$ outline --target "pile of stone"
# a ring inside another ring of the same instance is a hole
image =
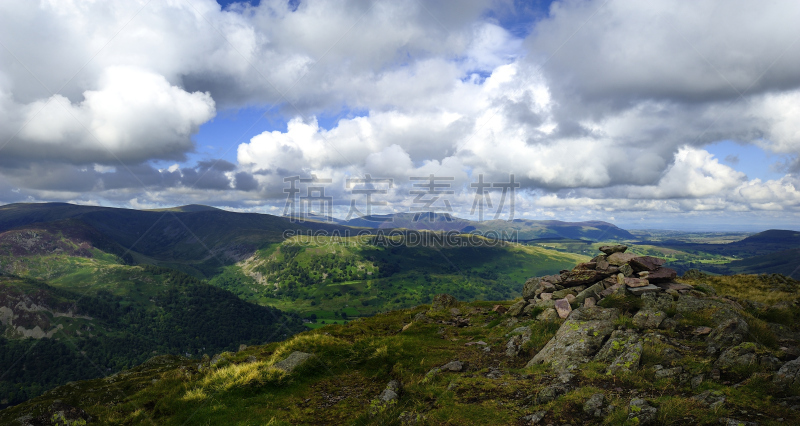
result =
[[[571,270],[563,270],[560,274],[531,278],[523,286],[523,300],[509,308],[508,314],[514,316],[530,312],[537,307],[545,308],[544,316],[552,316],[551,308],[561,318],[566,318],[575,306],[593,306],[611,294],[641,296],[648,293],[668,292],[674,295],[688,292],[693,287],[673,282],[677,275],[676,271],[663,266],[665,260],[649,256],[637,256],[626,252],[628,246],[620,245],[599,247],[602,254],[585,263],[580,264]]]

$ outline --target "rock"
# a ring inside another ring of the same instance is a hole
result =
[[[568,300],[566,299],[560,299],[555,301],[555,309],[559,317],[563,319],[568,317],[572,309]]]
[[[649,285],[649,281],[647,279],[637,278],[627,278],[627,276],[624,280],[625,285],[630,289],[631,288],[635,288],[644,287]]]
[[[704,326],[696,327],[694,331],[693,329],[693,334],[698,336],[711,334],[710,333],[714,330],[710,327]]]
[[[679,366],[672,368],[664,368],[660,369],[655,372],[655,378],[658,379],[673,377],[679,375],[683,372],[683,368]]]
[[[576,297],[575,295],[571,294],[567,294],[564,299],[566,299],[570,305],[575,301]]]
[[[544,404],[553,400],[567,392],[567,388],[565,386],[558,384],[553,384],[541,390],[538,395],[536,399],[536,404]]]
[[[632,276],[634,272],[632,267],[628,264],[623,264],[618,268],[618,272],[622,274],[623,276],[628,277]]]
[[[743,319],[738,317],[729,319],[723,322],[718,326],[707,336],[706,340],[710,348],[717,350],[727,347],[737,345],[743,341],[749,332],[749,326]]]
[[[788,362],[783,365],[774,376],[773,382],[778,385],[783,387],[796,386],[800,385],[800,358]]]
[[[591,297],[595,299],[595,300],[599,299],[599,294],[606,289],[602,283],[598,282],[587,288],[579,293],[575,297],[575,302],[582,304],[587,298]]]
[[[403,332],[410,328],[413,324],[413,321],[409,323],[404,325],[401,330],[401,332]]]
[[[298,351],[294,351],[285,359],[274,364],[273,363],[273,367],[282,370],[287,373],[291,373],[295,369],[306,361],[314,356],[313,354]]]
[[[648,293],[643,295],[642,296],[643,308],[654,311],[668,311],[672,309],[674,305],[674,301],[673,297],[667,294],[659,293]]]
[[[536,319],[540,321],[551,321],[555,320],[559,318],[558,314],[554,308],[549,308],[544,311],[538,315]]]
[[[593,297],[589,297],[584,300],[584,307],[592,307],[596,306],[596,299]]]
[[[768,355],[762,355],[759,359],[759,364],[761,368],[767,371],[775,371],[779,369],[782,365],[781,361],[777,358],[771,355],[767,354]]]
[[[440,370],[442,371],[461,372],[464,367],[462,362],[460,361],[452,361],[440,367]]]
[[[248,363],[252,363],[257,361],[257,358],[255,356],[251,355],[244,360]]]
[[[555,301],[552,299],[548,299],[546,300],[537,300],[536,299],[535,304],[531,303],[531,304],[527,306],[535,305],[537,307],[539,307],[545,309],[555,308]]]
[[[401,425],[406,426],[411,426],[419,424],[425,421],[427,417],[423,414],[414,412],[407,411],[403,411],[398,418]]]
[[[704,379],[705,378],[703,374],[700,374],[691,378],[690,385],[692,389],[694,389],[698,387],[703,383]]]
[[[507,315],[512,316],[518,316],[520,315],[527,304],[527,300],[524,299],[520,301],[515,303],[510,307],[506,313]]]
[[[611,363],[621,354],[625,348],[636,344],[641,339],[637,332],[630,330],[614,330],[609,339],[595,356],[594,361],[605,363]]]
[[[393,380],[388,383],[386,388],[382,391],[380,395],[370,403],[369,410],[370,415],[375,415],[385,411],[390,407],[396,405],[401,389],[400,382]]]
[[[421,313],[416,314],[413,319],[412,322],[423,323],[431,323],[434,321],[423,312],[419,312]],[[501,305],[496,305],[499,306]]]
[[[621,353],[609,366],[606,371],[606,374],[613,374],[621,372],[631,372],[639,369],[643,347],[642,340],[638,340],[634,343],[628,343],[622,348]]]
[[[575,266],[574,270],[595,270],[597,265],[596,262],[587,262],[585,263],[581,263],[576,266]]]
[[[657,412],[657,408],[650,406],[644,399],[635,398],[630,401],[628,419],[636,424],[641,425],[649,424],[655,420]]]
[[[248,346],[245,344],[240,344],[238,350],[238,352],[244,351]]]
[[[551,293],[541,293],[539,296],[541,300],[552,300],[553,296],[553,294]]]
[[[552,293],[553,297],[553,300],[565,298],[569,294],[575,295],[586,288],[582,286],[578,286],[576,287],[568,288],[556,291]]]
[[[604,298],[610,295],[615,293],[621,286],[620,284],[615,284],[613,285],[608,287],[604,290],[600,292],[599,296],[600,298]]]
[[[557,380],[563,384],[566,384],[570,382],[575,376],[575,375],[567,371],[562,371],[557,378]]]
[[[527,334],[516,335],[512,337],[509,340],[506,345],[506,350],[505,352],[508,357],[517,357],[521,353],[523,349],[523,345],[530,340],[530,331],[529,328]]]
[[[682,284],[680,283],[669,282],[665,283],[657,283],[656,285],[660,287],[665,290],[688,291],[695,288],[690,285]]]
[[[538,411],[534,413],[523,417],[522,420],[528,424],[532,424],[531,425],[540,423],[544,418],[545,417],[547,412],[545,411]]]
[[[659,311],[654,311],[642,309],[635,314],[633,318],[633,322],[638,328],[645,329],[655,329],[659,328],[661,324],[667,317],[666,313]]]
[[[572,270],[562,275],[561,285],[565,287],[572,287],[584,284],[591,284],[599,281],[610,275],[606,272],[594,270]]]
[[[457,316],[461,315],[461,311],[457,308],[452,308],[451,307],[450,312],[452,316]]]
[[[434,310],[446,309],[448,308],[457,307],[459,304],[458,300],[452,296],[447,294],[439,294],[434,297],[433,300],[431,309]]]
[[[487,343],[481,340],[477,341],[475,341],[466,343],[465,346],[471,346],[476,345],[487,346]]]
[[[548,291],[552,291],[556,289],[553,284],[540,278],[533,277],[527,280],[523,286],[522,295],[524,300],[529,300],[534,298],[543,292]]]
[[[721,406],[725,402],[725,398],[723,393],[719,391],[708,390],[697,395],[692,397],[692,399],[706,406],[717,408]]]
[[[649,274],[649,271],[641,271],[643,272],[638,272],[636,275],[640,278],[644,278],[644,279],[648,278]]]
[[[614,328],[613,320],[620,314],[617,309],[595,308],[581,308],[572,312],[567,320],[561,326],[554,337],[538,352],[528,364],[528,366],[543,363],[549,363],[559,370],[568,369],[570,366],[588,362],[591,358],[600,348],[606,337],[610,335]]]
[[[497,379],[501,378],[503,374],[502,373],[499,369],[493,367],[489,367],[489,372],[484,376],[490,379]]]
[[[637,256],[621,252],[616,252],[609,255],[607,259],[610,265],[617,266],[621,266],[628,263]]]
[[[602,252],[607,255],[611,255],[615,253],[623,253],[627,250],[627,246],[621,245],[610,245],[608,246],[602,246],[598,249]]]
[[[665,263],[664,259],[657,258],[650,256],[640,256],[638,257],[634,257],[630,262],[631,267],[633,267],[636,272],[647,271],[654,271],[660,267]]]
[[[596,417],[602,417],[602,410],[605,400],[604,394],[600,393],[596,393],[591,396],[585,403],[583,407],[583,411],[587,414]]]
[[[648,276],[648,280],[652,283],[662,283],[669,282],[673,280],[677,277],[677,273],[674,269],[663,267],[662,267],[650,272]]]
[[[654,292],[658,292],[663,291],[658,287],[654,285],[650,284],[649,285],[642,287],[631,288],[627,288],[627,292],[628,291],[635,296],[640,296],[646,293]]]
[[[758,352],[763,352],[764,350],[760,348],[758,344],[751,342],[744,342],[723,351],[717,360],[714,365],[716,368],[725,369],[729,369],[735,367],[744,367],[758,363]]]
[[[494,305],[492,309],[492,312],[496,312],[501,314],[505,313],[508,309],[501,305]]]
[[[528,303],[523,310],[523,314],[526,315],[531,315],[534,309],[542,309],[544,308],[537,305],[539,304],[533,303]]]
[[[595,269],[601,271],[607,271],[610,266],[610,265],[605,257],[601,257],[596,261],[596,265]]]

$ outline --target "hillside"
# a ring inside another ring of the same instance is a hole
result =
[[[8,369],[0,380],[0,405],[16,404],[55,386],[74,380],[102,376],[137,365],[155,354],[175,354],[200,356],[204,353],[236,348],[240,343],[262,343],[287,337],[303,329],[301,319],[277,310],[248,303],[228,292],[176,271],[148,265],[136,266],[125,265],[118,256],[100,249],[93,243],[112,244],[93,228],[70,221],[34,225],[0,233],[0,296],[0,356]]]
[[[797,406],[800,396],[800,341],[797,327],[799,282],[779,276],[745,276],[711,277],[695,272],[675,283],[652,258],[624,254],[612,247],[609,253],[564,273],[527,280],[523,289],[524,299],[504,302],[460,302],[447,295],[437,296],[434,303],[301,333],[285,341],[223,353],[199,362],[176,357],[157,357],[138,367],[107,378],[70,384],[21,405],[0,411],[0,422],[11,425],[46,424],[50,419],[91,424],[273,424],[521,425],[526,424],[715,424],[748,425],[795,424],[800,421]],[[587,294],[600,303],[593,307]]]

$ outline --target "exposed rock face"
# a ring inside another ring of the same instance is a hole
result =
[[[657,411],[655,407],[650,406],[648,402],[642,399],[632,399],[629,405],[629,411],[628,418],[637,424],[642,425],[651,424],[656,419]]]
[[[708,336],[706,340],[710,348],[716,350],[736,345],[743,342],[749,331],[749,326],[741,317],[734,317],[723,322],[712,331]]]
[[[779,364],[780,361],[769,354],[766,349],[757,343],[749,342],[745,342],[728,349],[723,352],[713,366],[722,369],[727,369],[735,367],[744,367],[758,364],[763,366],[767,369],[772,369]]]
[[[274,364],[273,363],[273,367],[282,370],[287,373],[291,373],[293,370],[315,355],[312,354],[298,351],[294,351],[285,359]]]
[[[619,314],[618,309],[607,309],[594,307],[575,310],[559,329],[556,334],[545,346],[528,364],[528,366],[543,363],[549,363],[558,369],[566,369],[589,361],[601,347],[604,341],[612,332],[614,328],[613,321]]]
[[[633,321],[636,326],[643,329],[655,329],[659,328],[661,324],[667,317],[665,313],[661,311],[654,311],[642,309],[633,316]]]

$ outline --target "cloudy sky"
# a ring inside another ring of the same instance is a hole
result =
[[[322,186],[333,201],[334,216],[347,216],[352,199],[363,213],[367,197],[346,179],[392,179],[392,185],[377,184],[373,214],[417,210],[436,195],[413,195],[426,182],[410,179],[434,175],[452,194],[440,194],[430,208],[470,218],[479,176],[489,183],[519,182],[514,196],[516,217],[570,220],[600,219],[631,228],[732,229],[800,228],[800,2],[750,1],[641,2],[636,0],[576,1],[269,0],[219,3],[212,0],[43,0],[0,3],[0,203],[52,201],[144,208],[200,203],[236,210],[282,214],[291,176],[331,180],[314,184],[295,182],[304,195],[310,186]],[[490,218],[500,204],[501,186],[485,190],[493,203],[485,215]],[[508,218],[508,198],[499,217]]]

